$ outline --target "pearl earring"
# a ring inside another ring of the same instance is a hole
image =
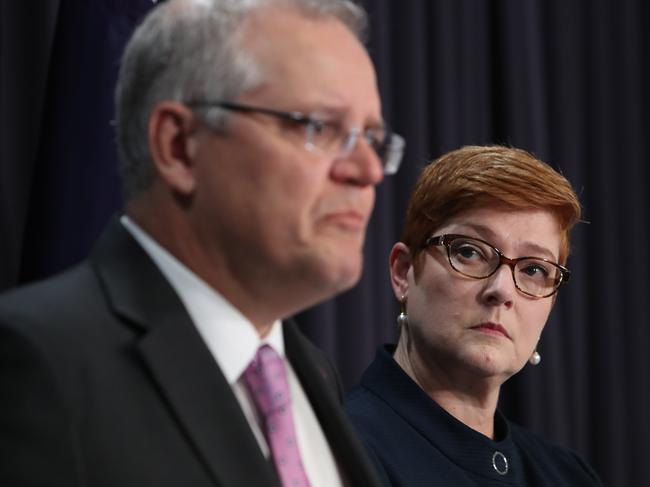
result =
[[[397,318],[398,329],[400,329],[408,325],[408,316],[406,312],[406,297],[402,296],[400,300],[400,312]]]
[[[528,361],[532,365],[538,365],[541,361],[541,356],[540,354],[536,349],[531,355]]]

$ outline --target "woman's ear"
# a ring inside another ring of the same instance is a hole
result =
[[[409,249],[403,242],[397,242],[393,247],[389,256],[389,261],[391,284],[396,297],[399,301],[403,297],[407,297],[409,288],[408,275],[409,270],[412,268],[412,257]]]
[[[153,163],[160,178],[172,191],[185,195],[191,194],[196,184],[194,168],[196,122],[193,114],[190,109],[180,103],[171,101],[165,101],[157,104],[153,109],[148,123],[148,135],[150,151]]]

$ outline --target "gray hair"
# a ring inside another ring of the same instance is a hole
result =
[[[147,126],[150,114],[155,105],[164,100],[187,102],[191,100],[234,100],[247,90],[255,88],[263,81],[263,73],[253,57],[240,46],[241,26],[249,15],[259,9],[269,7],[289,8],[309,17],[336,18],[361,39],[365,33],[367,18],[362,8],[348,0],[168,0],[153,9],[134,33],[127,45],[123,56],[115,94],[117,143],[120,161],[120,171],[124,195],[128,199],[149,187],[155,174],[148,146]],[[211,110],[203,113],[206,122],[216,130],[225,128],[227,114],[224,110]]]

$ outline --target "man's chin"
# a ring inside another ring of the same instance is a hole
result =
[[[356,259],[349,259],[349,260],[341,264],[335,269],[329,269],[330,273],[328,279],[334,294],[345,292],[355,286],[359,281],[362,275],[363,268],[361,259],[355,262]]]
[[[305,290],[310,289],[323,301],[331,298],[338,294],[348,290],[357,284],[362,276],[363,266],[363,258],[362,245],[359,238],[352,241],[343,241],[339,238],[336,239],[320,236],[320,249],[316,252],[308,252],[300,262],[294,262],[293,269]]]
[[[359,281],[362,274],[362,264],[357,265],[351,265],[339,266],[335,268],[331,266],[318,269],[312,267],[307,276],[303,267],[302,279],[302,283],[293,293],[295,309],[293,309],[291,315],[332,299],[354,287]]]

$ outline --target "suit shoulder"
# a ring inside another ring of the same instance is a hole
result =
[[[403,421],[387,403],[381,398],[377,396],[371,391],[362,386],[358,386],[351,391],[346,397],[345,402],[346,411],[352,423],[363,438],[367,445],[381,444],[391,440],[385,436],[389,430],[393,431],[398,430],[403,425]]]
[[[97,298],[102,295],[98,280],[90,265],[85,262],[71,269],[53,277],[17,288],[0,295],[0,321],[11,321],[11,319],[24,319],[28,321],[38,321],[43,318],[50,319],[75,312],[82,312],[90,307],[96,309]]]
[[[365,388],[361,386],[356,386],[346,397],[346,408],[350,414],[365,416],[365,414],[368,410],[373,411],[377,409],[378,398]]]
[[[518,445],[543,452],[547,452],[551,454],[564,455],[569,455],[573,453],[572,451],[554,443],[537,434],[533,431],[523,427],[511,421],[507,420],[509,428],[514,440]]]
[[[73,353],[72,345],[95,342],[98,337],[99,324],[104,322],[110,315],[105,297],[98,280],[90,265],[83,263],[74,268],[54,277],[18,288],[0,296],[0,334],[20,336],[33,343],[40,343],[44,349],[67,349],[69,353]]]
[[[601,486],[602,484],[598,476],[591,466],[579,455],[574,451],[556,444],[529,430],[509,421],[508,423],[513,439],[520,449],[530,456],[535,458],[537,464],[552,466],[560,471],[565,478],[576,479],[572,485],[588,485]]]

